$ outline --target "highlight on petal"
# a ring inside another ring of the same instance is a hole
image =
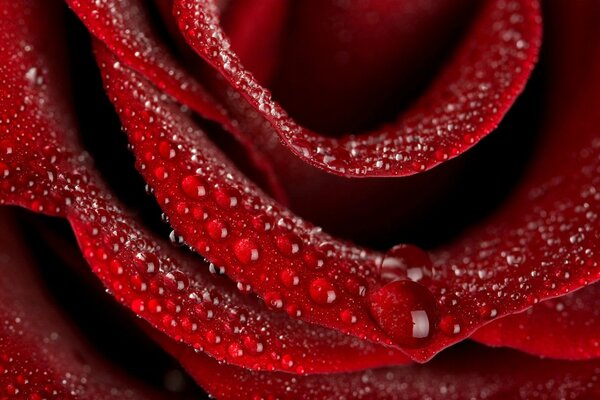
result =
[[[594,398],[600,394],[598,370],[600,365],[599,361],[575,362],[544,360],[507,350],[488,349],[477,346],[462,346],[447,351],[425,365],[419,365],[371,370],[342,374],[295,376],[283,373],[269,373],[253,372],[227,365],[219,365],[204,355],[195,353],[163,337],[157,339],[183,366],[197,382],[215,397],[231,399],[287,399],[310,398],[393,399],[425,399],[456,400],[468,398],[477,399],[533,399]]]
[[[500,319],[479,329],[471,338],[477,341],[492,346],[506,346],[537,355],[551,358],[576,360],[598,358],[600,354],[600,309],[597,304],[600,297],[600,286],[596,283],[564,296],[539,303],[522,313],[511,315]]]
[[[0,326],[0,391],[2,398],[37,399],[161,399],[160,394],[125,376],[123,372],[112,366],[91,348],[71,321],[67,320],[48,295],[36,275],[35,268],[28,254],[31,250],[24,247],[25,239],[8,210],[4,209],[0,214],[0,268],[2,272],[0,283],[0,318],[3,322]]]
[[[296,373],[342,371],[408,362],[401,352],[289,319],[286,315],[269,311],[253,297],[243,295],[250,289],[242,283],[236,287],[229,280],[211,275],[210,270],[219,271],[219,267],[183,255],[153,237],[129,214],[125,212],[102,183],[89,158],[77,144],[66,94],[61,90],[59,69],[53,68],[58,59],[47,52],[41,42],[48,36],[45,25],[35,25],[41,30],[19,30],[20,25],[37,21],[54,10],[48,3],[30,5],[14,4],[10,21],[15,21],[10,34],[22,33],[21,40],[13,40],[0,50],[0,57],[14,57],[16,65],[25,64],[24,55],[35,54],[35,62],[45,73],[32,91],[27,76],[8,86],[1,110],[26,101],[29,106],[15,115],[11,129],[1,131],[3,143],[14,143],[0,160],[27,177],[33,176],[29,168],[35,167],[45,179],[38,179],[21,191],[12,190],[21,180],[21,175],[5,174],[2,181],[7,190],[0,193],[2,203],[15,204],[40,212],[48,210],[43,201],[53,198],[56,209],[48,209],[67,218],[71,224],[86,260],[114,297],[159,330],[199,351],[204,351],[218,359],[249,368],[268,370],[285,370]],[[190,218],[203,220],[205,210],[179,202],[177,209],[180,214]],[[298,278],[292,272],[284,277],[287,283],[295,286]],[[275,308],[282,301],[271,295],[267,303]],[[21,46],[26,41],[29,50],[24,52],[9,46]],[[9,76],[9,65],[0,72]],[[168,158],[172,151],[158,151]]]
[[[337,138],[325,137],[297,124],[286,112],[241,64],[219,24],[219,12],[213,0],[175,0],[174,12],[183,35],[196,52],[221,73],[234,89],[246,99],[252,107],[272,124],[283,143],[300,158],[315,166],[343,176],[404,176],[424,171],[462,153],[495,128],[524,86],[537,58],[541,33],[539,5],[536,0],[493,0],[486,3],[457,52],[430,87],[415,104],[392,124],[362,135],[348,135]]]

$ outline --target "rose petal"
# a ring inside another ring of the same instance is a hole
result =
[[[190,45],[208,62],[215,67],[250,104],[273,125],[283,142],[299,157],[311,164],[333,173],[345,176],[396,176],[409,175],[428,169],[460,154],[472,146],[495,127],[523,88],[536,60],[541,34],[539,7],[535,0],[517,0],[507,3],[503,0],[488,1],[460,49],[430,88],[414,106],[388,127],[359,136],[348,135],[340,138],[325,137],[298,125],[244,67],[230,47],[229,42],[219,25],[218,9],[212,0],[176,0],[174,4],[174,11],[182,33]]]
[[[122,372],[112,366],[91,348],[74,325],[63,315],[45,291],[36,274],[33,264],[28,255],[31,250],[24,247],[25,238],[19,232],[18,226],[5,209],[0,214],[0,267],[2,271],[0,282],[0,318],[3,322],[0,326],[0,398],[45,399],[140,399],[161,398],[159,394],[124,376]]]
[[[492,346],[505,346],[515,348],[536,355],[561,359],[570,359],[574,360],[596,358],[600,356],[600,310],[598,306],[598,300],[600,296],[600,286],[596,283],[571,294],[554,299],[548,300],[534,306],[523,313],[507,316],[485,326],[477,331],[472,338],[482,343]]]
[[[243,295],[226,279],[212,276],[206,264],[196,259],[185,257],[154,238],[123,210],[101,182],[88,157],[77,145],[65,94],[61,89],[60,58],[51,56],[56,49],[44,44],[47,37],[60,37],[51,24],[36,23],[49,12],[46,7],[18,4],[5,13],[7,31],[2,31],[6,45],[0,49],[0,57],[8,61],[0,70],[4,95],[0,111],[7,111],[16,103],[19,112],[11,115],[8,127],[1,132],[0,140],[7,145],[0,160],[10,173],[2,175],[0,199],[3,203],[18,204],[36,211],[48,211],[66,217],[71,224],[87,261],[114,297],[163,332],[199,350],[203,350],[218,359],[250,368],[307,372],[323,372],[355,369],[407,361],[402,353],[332,331],[289,320],[286,315],[269,311],[252,297]],[[190,204],[178,203],[177,211],[188,218],[203,218],[203,210]],[[40,71],[32,83],[29,75],[30,67]],[[292,273],[285,279],[293,285],[297,278]],[[159,150],[161,157],[169,158],[172,152]],[[278,300],[272,296],[270,303],[276,305]],[[239,285],[240,290],[247,291],[246,285]],[[11,189],[21,184],[20,191]],[[28,107],[18,108],[23,103]]]
[[[544,360],[505,350],[494,350],[471,346],[445,352],[426,365],[420,365],[372,370],[343,374],[296,376],[283,373],[266,373],[246,371],[229,365],[218,365],[206,356],[195,353],[163,337],[158,339],[168,351],[176,357],[195,380],[216,398],[239,399],[288,399],[309,398],[336,399],[341,398],[364,399],[478,399],[562,399],[568,397],[575,399],[593,398],[599,395],[598,374],[600,366],[599,361],[575,362]]]
[[[249,49],[238,33],[237,20],[232,25],[231,14],[236,12],[237,2],[227,4],[222,9],[222,25],[231,42],[232,49],[237,54],[245,68],[251,72],[263,86],[271,88],[273,96],[299,124],[320,133],[332,136],[342,134],[363,132],[377,127],[394,119],[430,82],[449,56],[469,23],[479,2],[468,0],[438,0],[434,2],[383,0],[341,3],[334,0],[307,0],[294,3],[285,19],[285,29],[276,36],[282,41],[276,58],[272,61],[277,63],[272,79],[266,82],[256,76],[260,71],[248,57]],[[255,29],[246,40],[254,39],[254,51],[260,51],[257,44],[270,41],[269,34]],[[254,19],[250,17],[238,20],[240,24],[250,25]]]
[[[366,294],[379,285],[378,272],[381,255],[335,239],[289,212],[269,198],[237,170],[178,107],[176,103],[170,102],[147,81],[125,66],[114,66],[114,56],[99,42],[95,42],[96,54],[107,92],[114,104],[127,133],[135,155],[137,168],[147,181],[171,225],[186,243],[213,263],[223,267],[226,273],[242,286],[247,286],[274,308],[287,312],[290,316],[388,344],[393,343],[370,316],[370,301]],[[176,211],[181,203],[199,211],[200,217],[194,218]],[[156,146],[177,149],[170,157],[156,157]]]
[[[106,52],[99,51],[108,90],[116,103],[138,157],[138,167],[156,191],[159,202],[171,219],[171,223],[192,247],[212,261],[225,266],[228,274],[238,281],[250,283],[253,290],[266,300],[275,295],[283,298],[283,305],[302,306],[302,319],[386,343],[393,342],[418,361],[426,361],[443,348],[467,337],[476,329],[496,317],[524,310],[538,300],[559,295],[597,279],[597,261],[593,259],[598,235],[597,222],[591,221],[585,211],[598,209],[598,201],[593,196],[598,149],[593,109],[597,103],[587,91],[577,99],[575,113],[561,112],[548,135],[570,143],[559,143],[539,158],[538,173],[533,173],[505,211],[494,220],[445,251],[438,251],[434,256],[434,269],[423,268],[419,283],[428,288],[436,302],[418,285],[381,286],[378,276],[379,255],[334,240],[300,221],[291,225],[291,231],[265,233],[252,227],[254,218],[268,216],[274,221],[292,216],[258,193],[218,156],[209,153],[210,145],[204,141],[192,146],[187,138],[195,129],[173,106],[159,99],[159,94],[132,74],[119,77],[125,69],[110,69],[111,62]],[[178,174],[186,170],[203,180],[203,193],[196,201],[216,214],[216,219],[208,219],[204,225],[176,217],[173,205],[185,198],[184,189],[186,177]],[[297,256],[303,251],[313,251],[321,242],[335,243],[344,251],[331,253],[329,274],[311,270],[309,263]],[[344,281],[353,277],[341,263],[352,251],[358,264],[364,268],[358,275],[367,282],[366,291],[369,295],[362,299],[344,290]],[[410,307],[419,307],[427,318],[427,329],[417,334],[430,340],[402,340],[415,320],[403,322],[389,316],[410,311]],[[168,140],[183,152],[177,164],[146,156],[160,140]],[[297,272],[301,283],[298,288],[286,289],[279,276],[288,268]],[[233,228],[223,237],[214,236],[216,221]],[[357,324],[346,326],[340,316],[348,310],[357,318]],[[298,255],[289,254],[289,232],[297,238]],[[573,263],[580,269],[567,272],[563,265]],[[573,126],[579,126],[577,139],[572,138]],[[412,274],[400,268],[399,273],[407,279]],[[160,135],[164,130],[177,137],[168,138]],[[202,137],[195,132],[194,141]],[[591,62],[589,72],[597,65]],[[572,225],[564,226],[567,219]]]
[[[186,72],[161,41],[153,28],[143,2],[132,0],[122,1],[106,0],[91,2],[75,0],[67,0],[68,4],[92,33],[106,44],[118,57],[119,61],[142,73],[162,90],[187,105],[203,117],[219,123],[243,145],[257,169],[263,173],[274,196],[283,201],[286,197],[269,162],[256,148],[248,136],[239,130],[235,122],[231,120],[226,111],[199,82]]]
[[[224,18],[225,29],[229,32],[231,39],[236,45],[236,52],[246,65],[253,73],[257,80],[264,84],[271,79],[278,62],[277,55],[284,39],[284,29],[287,23],[286,18],[290,11],[291,3],[287,1],[273,0],[256,0],[251,2],[234,2],[228,5],[227,14]]]
[[[465,235],[462,239],[435,254],[433,278],[427,286],[441,302],[441,313],[448,315],[441,319],[440,327],[451,334],[460,328],[457,338],[467,337],[472,331],[494,318],[524,310],[541,300],[563,295],[599,279],[600,218],[600,118],[597,110],[600,104],[600,29],[592,16],[600,11],[598,2],[582,2],[575,6],[570,2],[554,2],[549,8],[548,52],[549,60],[548,82],[555,84],[550,91],[542,138],[543,142],[531,171],[523,180],[521,188],[493,218]],[[439,337],[430,343],[431,354],[441,347],[451,344],[454,340]]]

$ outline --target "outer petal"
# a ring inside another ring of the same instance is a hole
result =
[[[600,367],[599,361],[587,362],[573,362],[542,360],[513,352],[465,346],[447,352],[425,365],[380,369],[344,374],[294,376],[283,373],[268,373],[251,372],[227,365],[218,365],[201,354],[196,354],[162,338],[161,342],[182,364],[201,386],[217,398],[236,399],[296,399],[300,398],[329,399],[429,399],[433,400],[490,399],[591,399],[600,395],[598,382]]]
[[[478,330],[472,338],[482,343],[493,346],[507,346],[540,356],[564,359],[585,359],[596,358],[600,356],[600,293],[600,287],[597,283],[565,296],[540,303],[522,313],[504,317]]]
[[[345,176],[400,176],[413,174],[430,168],[465,151],[494,128],[523,88],[536,60],[541,31],[538,2],[530,0],[517,0],[506,3],[502,0],[488,1],[458,52],[430,88],[414,106],[388,127],[359,136],[350,135],[339,138],[324,137],[297,124],[241,64],[219,25],[218,10],[213,0],[176,0],[174,4],[174,11],[182,33],[190,45],[208,62],[215,67],[240,94],[262,115],[272,124],[282,141],[299,157],[311,164],[333,173]]]
[[[0,213],[0,267],[2,271],[0,282],[0,318],[3,322],[0,326],[0,398],[38,400],[47,399],[161,399],[160,394],[143,387],[140,383],[126,377],[122,372],[110,366],[108,362],[93,350],[73,324],[65,318],[45,292],[43,286],[36,277],[34,267],[27,254],[30,250],[23,245],[24,238],[6,209]]]

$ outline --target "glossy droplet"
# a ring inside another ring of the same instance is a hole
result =
[[[176,231],[172,230],[169,235],[169,239],[172,244],[177,246],[181,246],[184,244],[184,240],[183,236],[179,235]]]
[[[336,299],[337,295],[335,290],[332,284],[327,279],[323,278],[318,278],[311,282],[309,288],[309,292],[310,296],[316,303],[324,305],[333,303]]]
[[[135,257],[135,264],[139,271],[145,273],[150,274],[154,274],[158,272],[159,268],[159,260],[154,254],[150,253],[138,253]]]
[[[416,246],[407,244],[400,244],[389,250],[384,257],[381,266],[381,281],[384,283],[407,279],[418,282],[430,274],[431,267],[432,263],[427,252]]]
[[[446,335],[451,336],[459,334],[461,330],[461,327],[456,318],[450,315],[443,317],[440,321],[439,326],[441,331]]]
[[[409,280],[403,280],[389,283],[378,290],[371,295],[370,312],[374,319],[386,333],[398,344],[404,347],[418,347],[424,345],[431,338],[438,323],[439,313],[434,296],[422,285]]]
[[[215,199],[218,205],[223,208],[235,208],[238,204],[238,198],[239,196],[234,190],[222,188],[217,188],[214,193]]]
[[[281,271],[280,276],[282,282],[286,287],[290,288],[299,284],[299,277],[294,271],[290,269],[285,269]]]
[[[228,230],[226,225],[224,222],[217,220],[212,220],[208,222],[206,227],[208,235],[214,240],[218,240],[223,239],[228,236]]]
[[[190,198],[195,199],[202,197],[206,195],[206,187],[203,181],[198,177],[193,175],[189,175],[183,179],[181,184],[183,192]]]
[[[287,256],[292,256],[300,252],[301,246],[301,240],[297,235],[289,233],[284,235],[278,236],[276,239],[276,245],[279,251],[283,254]]]
[[[241,262],[246,264],[252,262],[257,261],[259,257],[259,252],[258,245],[252,240],[248,238],[243,238],[236,241],[233,248],[236,258]]]
[[[283,306],[283,300],[280,294],[276,292],[270,292],[265,294],[264,298],[265,304],[269,307],[273,309],[281,309]]]

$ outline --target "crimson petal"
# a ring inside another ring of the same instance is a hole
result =
[[[471,332],[497,317],[522,311],[542,300],[563,295],[600,279],[600,141],[600,117],[597,111],[600,101],[600,29],[592,16],[600,12],[599,3],[591,1],[574,4],[570,2],[556,2],[549,6],[548,52],[550,69],[547,77],[554,85],[549,95],[549,103],[546,108],[548,117],[543,127],[543,142],[530,172],[517,192],[492,219],[467,233],[462,239],[435,253],[433,280],[427,285],[439,300],[443,315],[439,327],[458,338],[467,337]],[[451,344],[453,340],[439,338],[431,342],[431,350]],[[559,350],[546,349],[545,352],[556,354]]]
[[[543,360],[509,351],[465,347],[448,351],[426,365],[420,365],[372,370],[342,374],[295,376],[283,373],[266,373],[246,371],[229,365],[219,365],[204,355],[195,353],[163,337],[158,339],[169,352],[174,355],[197,382],[215,397],[230,399],[294,399],[303,398],[336,399],[342,398],[363,399],[437,399],[444,400],[473,399],[562,399],[566,398],[581,399],[596,398],[600,393],[598,372],[600,367],[599,361],[574,362]]]
[[[464,42],[442,73],[415,105],[390,126],[360,136],[348,135],[338,138],[325,137],[298,125],[245,68],[231,49],[229,41],[219,25],[218,9],[212,0],[175,0],[173,9],[181,31],[187,41],[200,55],[223,75],[235,89],[262,115],[272,124],[284,144],[299,157],[313,165],[333,173],[345,176],[400,176],[413,174],[433,167],[464,152],[484,136],[494,129],[523,88],[536,60],[540,42],[541,28],[538,2],[534,0],[491,0],[486,3]]]
[[[478,330],[471,338],[491,346],[507,346],[541,356],[562,359],[585,359],[596,358],[600,356],[600,310],[597,305],[600,297],[600,286],[596,283],[571,294],[554,299],[548,300],[534,306],[523,313],[511,315],[500,319]]]
[[[585,91],[572,99],[577,107],[555,114],[556,118],[548,135],[548,146],[520,192],[499,216],[449,248],[434,253],[434,268],[423,272],[421,284],[428,288],[438,304],[417,285],[395,284],[379,289],[378,266],[381,262],[380,255],[336,241],[299,220],[289,226],[287,231],[265,234],[252,225],[255,217],[288,220],[292,216],[266,199],[232,169],[209,170],[210,163],[202,158],[214,155],[193,151],[183,138],[196,129],[167,102],[158,102],[158,93],[131,74],[121,78],[112,68],[107,53],[99,51],[109,92],[116,102],[138,157],[138,166],[156,191],[160,204],[172,218],[171,223],[195,249],[210,259],[227,267],[227,273],[237,280],[251,284],[253,290],[267,300],[273,296],[283,299],[283,304],[304,305],[300,318],[374,340],[401,346],[411,357],[419,361],[426,361],[443,348],[463,339],[494,318],[523,310],[540,300],[560,295],[597,279],[597,261],[594,257],[598,241],[597,220],[590,219],[588,211],[598,212],[598,200],[595,196],[597,181],[598,144],[596,134],[598,124],[593,109],[598,102],[591,88],[600,87],[593,77],[598,65],[596,58],[587,64],[590,81]],[[213,182],[203,182],[203,193],[196,201],[215,212],[217,219],[208,219],[204,225],[177,218],[173,205],[184,198],[185,177],[172,174],[185,169]],[[406,311],[402,299],[424,308],[429,325],[436,328],[427,342],[412,343],[402,340],[405,324],[389,317],[394,313]],[[334,243],[343,250],[342,255],[333,251],[329,276],[311,270],[309,263],[290,256],[279,242],[290,244],[289,233],[294,233],[298,249],[311,252],[322,242],[329,246]],[[144,155],[153,154],[152,147],[165,138],[160,135],[162,131],[177,132],[172,144],[185,151],[184,162],[178,166]],[[357,270],[366,283],[368,298],[350,297],[340,298],[339,294],[347,295],[343,285],[351,270]],[[305,288],[285,288],[279,276],[289,267],[298,274]],[[215,220],[237,228],[223,237],[214,234]],[[349,310],[357,320],[357,324],[346,326],[341,314]],[[348,252],[357,267],[349,268],[341,264],[345,257]],[[135,101],[139,104],[134,116],[122,111],[134,107]],[[209,144],[202,142],[191,148],[210,149]],[[138,107],[149,99],[151,110]],[[232,198],[241,199],[243,205],[230,203]],[[216,164],[221,168],[226,161],[218,158]],[[160,121],[152,126],[144,118]],[[131,99],[132,88],[139,99]],[[578,133],[576,138],[571,137],[574,127]],[[313,303],[324,303],[315,310]],[[331,282],[332,275],[340,279]]]
[[[70,110],[60,86],[60,57],[49,57],[58,50],[46,42],[47,38],[57,39],[55,25],[39,23],[44,15],[52,15],[53,7],[18,3],[6,10],[2,33],[5,45],[0,49],[0,56],[5,62],[0,69],[4,94],[0,109],[7,116],[0,138],[4,151],[0,160],[6,171],[1,177],[0,200],[4,203],[20,205],[38,212],[43,211],[66,217],[71,224],[87,261],[115,298],[163,332],[219,359],[249,368],[283,370],[298,372],[324,372],[355,369],[408,361],[400,352],[289,319],[285,315],[268,311],[252,297],[242,295],[228,280],[212,276],[203,262],[185,257],[156,240],[122,209],[100,181],[88,157],[77,145]],[[181,205],[177,209],[184,215],[202,218],[202,210]],[[292,283],[298,278],[289,275]]]
[[[73,324],[68,321],[45,292],[43,286],[35,275],[33,263],[27,255],[30,250],[24,247],[24,238],[19,233],[18,226],[5,209],[0,214],[0,266],[2,273],[0,284],[0,318],[3,322],[0,326],[0,398],[39,400],[44,399],[142,399],[162,398],[159,394],[126,377],[93,350]]]
[[[161,41],[153,28],[143,2],[132,0],[121,1],[107,0],[91,2],[76,0],[67,0],[68,4],[92,33],[106,44],[118,57],[121,62],[142,73],[162,90],[190,107],[204,118],[218,122],[242,144],[248,153],[253,163],[265,176],[269,186],[275,196],[283,201],[286,197],[268,160],[256,149],[249,137],[239,130],[236,123],[228,116],[226,111],[199,82],[186,72]]]
[[[298,218],[269,198],[238,171],[179,108],[177,104],[169,101],[147,81],[126,67],[114,64],[114,56],[99,42],[95,42],[96,54],[107,92],[114,104],[132,145],[138,169],[153,190],[158,202],[175,230],[188,244],[214,264],[224,267],[227,274],[243,286],[247,285],[275,308],[287,311],[290,316],[336,328],[355,335],[391,343],[369,316],[367,290],[376,284],[379,255],[334,239],[317,228]],[[178,212],[181,203],[196,211],[197,218]],[[165,156],[157,155],[156,148],[174,149]]]

